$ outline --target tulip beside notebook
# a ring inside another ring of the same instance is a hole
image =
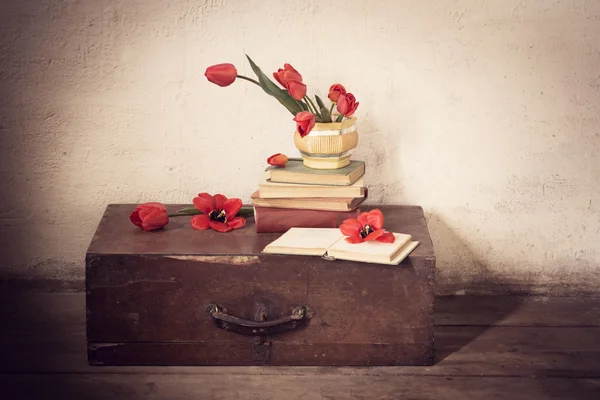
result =
[[[265,247],[264,253],[278,254],[322,256],[328,259],[339,259],[363,262],[396,265],[406,258],[418,245],[419,241],[412,241],[411,235],[394,233],[396,239],[394,243],[384,243],[372,241],[355,244],[346,243],[344,236],[338,228],[291,228],[283,235]]]

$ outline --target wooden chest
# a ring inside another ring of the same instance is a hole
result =
[[[86,293],[88,360],[92,365],[348,365],[363,366],[386,365],[431,365],[434,359],[433,330],[434,276],[435,257],[422,209],[414,206],[380,206],[385,216],[385,229],[410,234],[422,244],[398,266],[327,260],[317,257],[261,254],[261,250],[281,234],[256,234],[251,217],[245,227],[228,233],[192,230],[188,217],[174,217],[163,231],[145,232],[131,224],[128,217],[135,205],[109,205],[86,254]],[[182,206],[167,206],[171,212]]]

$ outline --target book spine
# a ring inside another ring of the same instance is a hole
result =
[[[357,218],[360,212],[360,208],[350,211],[343,212],[337,211],[309,210],[303,209],[288,209],[264,207],[255,206],[254,209],[256,233],[282,233],[293,227],[316,228],[338,228],[346,218]]]

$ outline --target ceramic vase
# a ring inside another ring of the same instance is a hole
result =
[[[294,137],[294,142],[301,154],[305,166],[314,169],[335,169],[342,168],[349,165],[352,151],[358,144],[358,132],[356,128],[356,117],[351,117],[341,122],[323,123],[316,123],[314,127],[309,134],[302,138],[296,130]]]

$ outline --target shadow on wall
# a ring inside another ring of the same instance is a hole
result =
[[[28,218],[30,212],[22,207],[23,200],[32,198],[35,185],[31,171],[32,160],[38,159],[39,154],[31,149],[31,135],[27,135],[27,120],[34,112],[27,103],[27,86],[32,85],[28,80],[27,66],[30,61],[26,58],[29,43],[22,33],[32,27],[33,18],[27,20],[23,16],[25,5],[21,2],[0,2],[0,9],[0,186],[0,202],[3,206],[0,216],[0,238],[2,250],[0,254],[0,269],[4,269],[15,261],[19,255],[27,251],[27,243],[15,236],[15,232],[22,221]]]
[[[599,296],[596,288],[579,285],[566,282],[547,284],[537,282],[534,276],[525,267],[521,275],[506,275],[494,270],[487,265],[485,260],[475,253],[470,247],[440,215],[434,212],[430,212],[425,215],[436,253],[436,292],[438,296],[482,294],[499,295],[536,295],[569,296],[576,294],[580,296],[593,297]]]
[[[57,178],[61,173],[61,160],[65,149],[60,144],[65,130],[59,119],[60,105],[55,102],[55,94],[65,77],[76,72],[63,68],[68,62],[60,59],[63,50],[58,46],[63,42],[49,36],[61,22],[59,16],[64,2],[40,1],[0,1],[0,202],[3,206],[0,216],[0,234],[2,250],[0,257],[0,276],[29,277],[33,275],[48,275],[47,271],[74,266],[67,265],[60,260],[53,261],[39,256],[57,240],[49,235],[50,229],[60,230],[61,220],[57,205],[61,204],[65,193],[63,181]]]
[[[72,181],[72,175],[81,173],[80,165],[89,161],[75,154],[73,147],[74,139],[80,140],[86,134],[71,127],[76,117],[72,100],[66,93],[77,93],[85,73],[86,58],[90,56],[91,48],[77,48],[76,42],[92,35],[93,29],[90,22],[89,32],[79,33],[80,25],[67,23],[68,16],[79,12],[78,5],[62,1],[42,0],[0,1],[0,202],[3,206],[0,215],[0,238],[2,249],[0,257],[0,285],[3,277],[15,277],[27,281],[34,276],[51,281],[58,277],[63,281],[82,281],[83,254],[79,255],[78,248],[92,237],[76,232],[78,226],[86,225],[90,215],[83,215],[84,207],[77,207],[77,193],[81,197],[85,190]],[[80,155],[89,149],[78,149]],[[91,21],[94,15],[86,17]],[[50,284],[60,285],[58,281]]]

